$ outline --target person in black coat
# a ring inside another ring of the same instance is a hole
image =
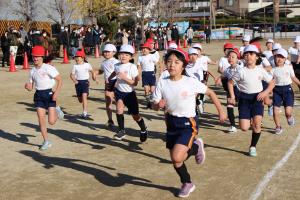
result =
[[[7,65],[8,66],[10,65],[9,60],[9,54],[10,56],[9,49],[9,44],[7,36],[8,32],[7,30],[3,35],[2,33],[1,40],[1,48],[3,53],[2,62],[2,67],[6,67],[5,62]]]
[[[179,32],[177,28],[178,27],[174,25],[172,29],[171,36],[173,41],[176,41],[176,44],[180,43],[179,42]]]
[[[86,54],[91,55],[92,53],[92,49],[94,46],[93,35],[92,30],[89,26],[85,35],[85,37],[83,43],[84,41],[84,45],[86,53]]]

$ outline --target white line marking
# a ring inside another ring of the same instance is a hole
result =
[[[248,199],[250,200],[254,200],[258,199],[261,194],[267,185],[271,180],[272,178],[283,165],[287,162],[289,158],[298,146],[300,141],[300,133],[298,133],[298,135],[296,139],[283,158],[279,161],[276,164],[264,177],[260,183],[258,185],[253,193],[252,193],[250,198]]]

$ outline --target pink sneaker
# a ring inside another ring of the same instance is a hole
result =
[[[194,184],[192,183],[184,183],[181,188],[179,192],[178,197],[184,198],[189,196],[189,194],[193,192],[195,189],[196,188]]]
[[[195,156],[196,163],[200,165],[204,163],[205,159],[205,153],[203,140],[201,138],[197,138],[194,142],[195,143],[198,145],[198,151],[196,155]]]

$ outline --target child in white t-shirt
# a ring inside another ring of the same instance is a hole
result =
[[[205,157],[204,145],[202,139],[196,137],[198,133],[198,129],[195,110],[196,103],[195,98],[198,93],[204,93],[209,96],[215,105],[218,111],[220,121],[222,122],[227,118],[225,113],[222,108],[221,104],[215,93],[197,79],[183,75],[187,62],[187,57],[183,51],[179,49],[180,50],[172,50],[165,56],[165,64],[169,72],[169,76],[162,78],[158,81],[157,85],[153,94],[154,108],[156,111],[160,108],[165,108],[166,116],[167,133],[166,136],[166,147],[169,149],[172,162],[175,169],[180,178],[182,185],[178,195],[180,197],[188,197],[190,193],[195,190],[195,185],[191,182],[191,178],[186,167],[185,162],[190,156],[194,155],[197,164],[203,164]]]
[[[139,75],[138,70],[136,65],[131,63],[130,62],[134,53],[134,48],[130,45],[122,45],[119,52],[119,57],[120,63],[116,64],[115,69],[108,79],[109,80],[116,76],[117,78],[115,89],[116,109],[116,113],[119,129],[117,133],[114,136],[115,139],[120,140],[124,139],[126,135],[125,131],[124,122],[124,107],[126,106],[128,109],[128,113],[132,115],[133,118],[137,123],[141,129],[140,134],[140,141],[144,143],[147,139],[148,133],[147,128],[144,122],[144,119],[140,116],[138,102],[136,94],[133,87],[137,86],[139,79]]]
[[[52,146],[52,142],[49,141],[48,136],[46,124],[46,113],[48,110],[48,120],[49,124],[54,125],[57,119],[56,106],[56,101],[60,92],[62,84],[62,80],[60,75],[56,68],[50,65],[43,63],[43,60],[45,55],[45,51],[44,47],[40,46],[36,46],[32,48],[32,53],[34,65],[30,72],[29,82],[25,84],[25,89],[31,91],[35,86],[36,90],[34,96],[34,100],[35,106],[37,110],[38,119],[40,128],[44,141],[39,150],[46,150]]]
[[[286,58],[287,60],[288,54],[285,49],[278,49],[275,54],[275,59],[276,67],[272,69],[272,74],[275,80],[275,86],[273,90],[273,107],[274,111],[273,113],[274,121],[276,126],[275,131],[276,134],[282,134],[283,130],[280,124],[279,111],[281,106],[283,105],[285,109],[285,115],[289,125],[292,126],[295,124],[295,119],[292,115],[294,103],[294,93],[291,85],[293,81],[300,87],[300,82],[295,75],[292,65],[285,64]]]
[[[88,63],[87,62],[86,63],[84,50],[83,49],[77,51],[75,57],[76,64],[74,65],[70,74],[70,79],[74,82],[77,96],[79,102],[82,103],[83,111],[82,115],[80,116],[84,119],[88,119],[88,114],[87,107],[88,105],[87,98],[89,94],[89,76],[90,72],[93,77],[95,80],[95,76],[93,72],[92,66]]]
[[[112,118],[112,107],[114,99],[114,94],[115,84],[117,79],[115,77],[110,80],[108,80],[108,79],[115,69],[115,64],[119,63],[119,60],[114,57],[115,54],[117,50],[115,46],[112,44],[106,44],[103,50],[103,55],[105,59],[101,64],[101,68],[100,69],[95,71],[95,75],[101,74],[103,73],[104,74],[105,86],[105,94],[106,108],[106,112],[108,117],[108,121],[106,125],[111,128],[114,124],[114,122]]]

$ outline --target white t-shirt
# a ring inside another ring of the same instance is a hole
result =
[[[239,51],[241,55],[242,56],[244,52],[244,50],[246,46],[241,46],[239,50]]]
[[[182,76],[181,80],[176,81],[172,81],[169,77],[161,79],[158,82],[155,90],[152,96],[155,103],[159,103],[160,100],[163,99],[166,101],[166,111],[170,114],[174,116],[181,117],[186,117],[188,118],[196,116],[195,110],[196,102],[196,95],[199,93],[206,93],[207,89],[207,86],[195,79],[187,76]]]
[[[297,49],[293,47],[290,47],[288,50],[288,52],[291,56],[291,62],[295,62],[296,63],[298,59],[298,57],[300,54],[300,49]]]
[[[261,64],[263,68],[270,66],[272,66],[268,59],[266,57],[262,57],[262,63]]]
[[[166,78],[170,76],[169,72],[167,71],[169,70],[164,70],[161,74],[159,78],[160,79]]]
[[[211,61],[211,59],[209,57],[201,55],[196,61],[196,65],[198,66],[199,65],[203,70],[204,71],[208,71],[208,65]]]
[[[278,86],[284,86],[292,84],[292,80],[291,77],[295,77],[295,74],[292,65],[286,65],[286,64],[282,67],[277,67],[273,68],[271,72],[275,80],[275,85]]]
[[[56,68],[48,64],[43,63],[41,67],[39,68],[35,68],[37,67],[32,68],[29,75],[29,81],[30,83],[34,83],[35,85],[36,90],[43,90],[50,89],[55,85],[55,81],[54,78],[59,75],[59,73]]]
[[[88,63],[83,62],[85,63],[81,64],[77,65],[79,64],[77,64],[73,66],[71,73],[74,75],[75,75],[76,80],[88,80],[89,78],[89,72],[93,70],[91,65]]]
[[[101,65],[101,69],[104,73],[104,79],[107,80],[108,80],[109,76],[114,72],[115,64],[119,63],[119,60],[113,57],[112,58],[104,60]],[[113,77],[112,80],[116,79],[116,77]]]
[[[119,90],[119,91],[128,93],[133,91],[134,89],[134,87],[128,84],[124,80],[120,80],[118,77],[118,73],[120,72],[124,72],[127,73],[127,78],[134,80],[138,75],[138,70],[136,65],[131,63],[121,64],[123,63],[117,63],[115,66],[115,71],[117,75],[117,79],[115,87]]]
[[[230,68],[230,65],[228,61],[228,58],[226,57],[221,57],[219,61],[218,66],[219,70],[220,70],[224,72],[229,66]]]
[[[263,90],[262,81],[263,80],[267,82],[269,82],[271,81],[273,77],[269,74],[263,68],[256,66],[255,68],[251,69],[247,67],[243,67],[232,76],[232,80],[236,82],[241,92],[248,94],[258,93],[262,91]]]
[[[272,55],[273,57],[273,54],[271,50],[267,50],[262,53],[267,57],[265,58],[269,59]]]
[[[195,63],[188,63],[188,64],[185,69],[186,72],[188,76],[195,78],[199,81],[202,81],[204,77],[203,76],[203,72],[209,70],[207,69],[207,65],[205,66],[206,65],[201,65],[198,59]]]
[[[149,54],[147,55],[142,55],[138,57],[137,65],[140,65],[142,69],[142,71],[155,71],[155,64],[159,61],[159,57],[158,57],[154,54]]]

